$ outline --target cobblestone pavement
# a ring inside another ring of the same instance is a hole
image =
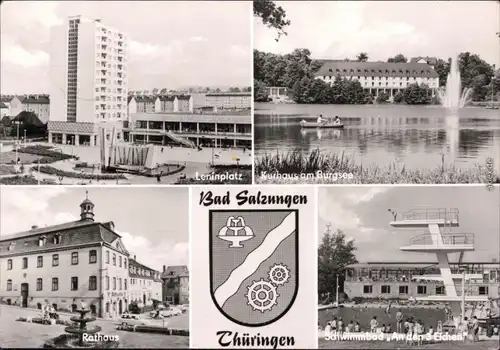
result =
[[[38,310],[17,308],[17,307],[0,306],[0,347],[5,348],[39,348],[43,346],[44,342],[59,335],[64,333],[64,326],[60,325],[44,325],[14,321],[19,317],[37,317],[39,314]],[[102,326],[101,335],[119,335],[120,348],[189,348],[189,337],[171,336],[158,334],[129,332],[116,330],[117,321],[99,319],[90,324]],[[175,323],[184,324],[189,323],[187,315],[182,315],[177,320],[173,318],[169,320],[170,322],[169,326],[174,327]],[[69,315],[61,315],[62,320],[69,320]]]

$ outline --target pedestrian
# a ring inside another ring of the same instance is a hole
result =
[[[479,341],[479,321],[476,316],[473,316],[472,327],[472,335],[473,339],[471,339],[475,342]]]
[[[340,337],[341,335],[342,337],[342,335],[344,331],[342,318],[340,316],[337,323],[337,331]]]
[[[402,326],[403,316],[402,312],[398,310],[396,314],[397,327],[396,330],[397,333],[402,333],[403,328]]]
[[[373,318],[370,322],[370,329],[371,333],[376,333],[376,332],[378,325],[377,317],[375,316],[373,316]]]

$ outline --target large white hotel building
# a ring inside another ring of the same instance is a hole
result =
[[[377,96],[382,92],[387,93],[391,98],[396,94],[406,89],[409,85],[416,84],[420,85],[424,84],[429,87],[433,97],[439,89],[439,76],[435,71],[432,62],[423,58],[418,58],[409,63],[364,62],[336,60],[322,60],[323,65],[315,74],[315,78],[330,84],[334,83],[337,77],[359,81],[364,90],[372,95]]]
[[[49,135],[49,142],[94,145],[98,142],[98,134],[100,126],[106,128],[106,138],[112,137],[112,131],[115,126],[115,139],[119,140],[123,138],[123,123],[127,118],[127,99],[128,89],[127,82],[128,48],[127,37],[124,33],[103,24],[98,20],[85,19],[80,16],[69,17],[65,24],[52,28],[50,61],[51,91],[50,117],[48,125]]]

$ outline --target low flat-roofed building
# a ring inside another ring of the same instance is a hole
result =
[[[198,146],[206,147],[251,148],[252,142],[252,122],[250,109],[247,111],[233,111],[209,113],[139,113],[131,114],[129,124],[125,136],[129,142],[140,143],[153,143],[163,145],[176,144],[176,141],[171,139],[168,135],[172,133],[188,139]]]
[[[366,298],[407,299],[411,297],[420,297],[438,295],[445,295],[445,288],[443,284],[440,269],[437,262],[420,262],[416,263],[408,262],[376,262],[372,263],[360,263],[348,265],[346,269],[346,276],[344,284],[344,291],[350,299],[357,297]],[[499,298],[500,288],[500,262],[464,262],[462,263],[450,263],[452,277],[455,282],[457,293],[461,293],[462,287],[462,278],[465,272],[465,279],[466,295],[485,296],[491,299]]]

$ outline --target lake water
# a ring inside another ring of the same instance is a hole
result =
[[[313,105],[256,103],[255,108],[254,127],[256,156],[297,148],[306,152],[318,148],[324,151],[340,153],[353,157],[356,164],[386,166],[394,162],[400,163],[411,169],[428,169],[440,166],[443,158],[447,164],[454,164],[459,168],[469,168],[475,165],[485,165],[487,158],[492,158],[496,169],[500,170],[500,110],[493,110],[477,107],[460,108],[454,116],[446,109],[439,106],[373,105]],[[298,124],[303,119],[315,122],[319,113],[328,118],[338,115],[344,125],[344,129],[316,129],[302,130]]]

